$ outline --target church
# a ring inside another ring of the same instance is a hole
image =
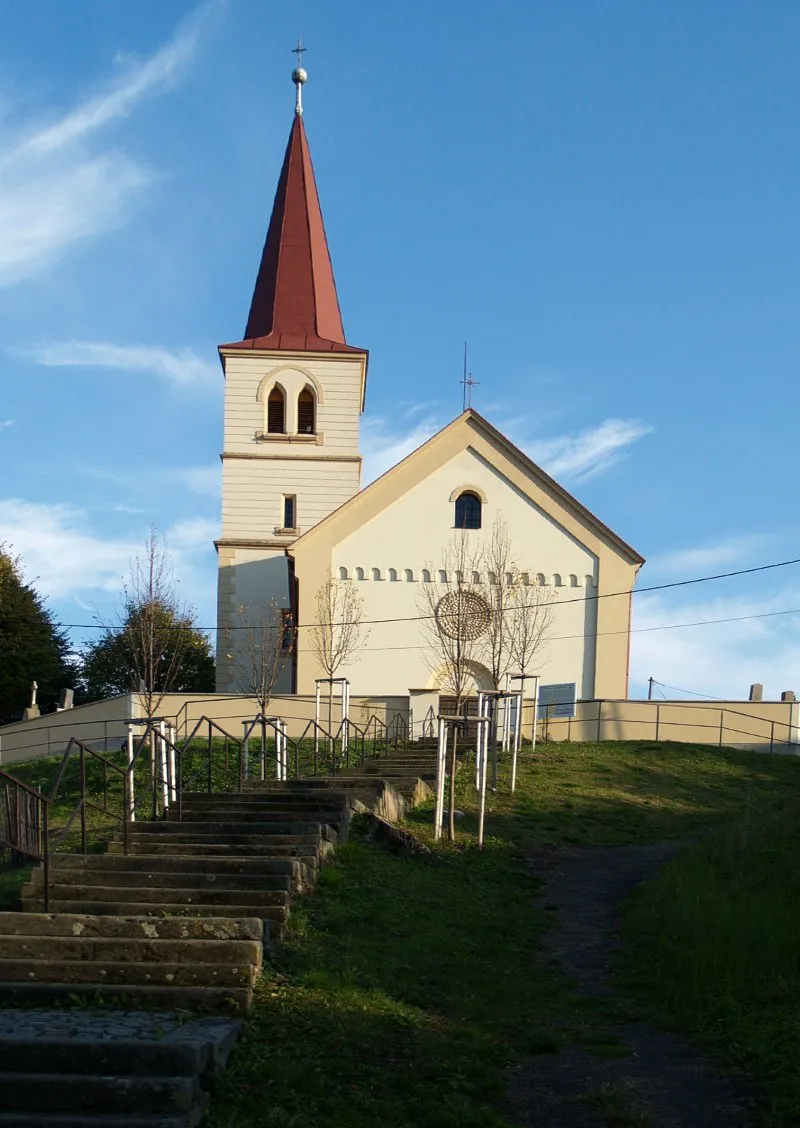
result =
[[[543,694],[557,689],[559,702],[627,696],[632,588],[644,559],[471,407],[374,482],[362,489],[359,429],[367,395],[368,351],[346,340],[303,116],[302,92],[307,72],[295,69],[296,106],[243,338],[219,347],[225,379],[221,537],[218,541],[218,692],[241,693],[246,631],[243,626],[278,610],[287,628],[287,654],[275,692],[314,694],[316,679],[326,676],[311,640],[322,589],[349,588],[362,624],[357,643],[336,674],[348,678],[352,694],[400,696],[447,687],[446,657],[431,646],[425,607],[437,608],[429,593],[467,590],[480,628],[482,609],[497,606],[486,585],[505,584],[532,592],[547,605],[547,623],[530,667],[541,679]],[[490,659],[481,656],[479,643],[470,653],[471,690],[496,688]],[[514,568],[501,575],[491,570],[492,541],[505,529]],[[452,549],[460,537],[467,569],[452,568]]]

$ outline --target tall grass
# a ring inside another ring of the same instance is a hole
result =
[[[759,1082],[766,1096],[764,1123],[775,1126],[800,1125],[800,807],[794,801],[777,813],[749,809],[738,825],[719,832],[679,856],[632,896],[623,918],[625,949],[622,979],[627,988],[673,1026],[703,1041],[733,1067],[742,1069]]]

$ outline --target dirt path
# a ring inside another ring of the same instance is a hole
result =
[[[511,1087],[512,1116],[522,1128],[724,1128],[744,1128],[751,1124],[752,1094],[740,1082],[721,1076],[708,1058],[678,1038],[640,1022],[610,1026],[608,1033],[630,1051],[623,1056],[601,1057],[577,1043],[559,1053],[534,1056],[513,1072]],[[565,847],[532,859],[535,871],[547,879],[539,903],[554,912],[555,926],[546,937],[546,952],[558,960],[579,993],[603,1000],[617,998],[610,971],[616,945],[614,933],[621,901],[633,887],[651,875],[679,849],[675,842],[654,845],[605,849]]]

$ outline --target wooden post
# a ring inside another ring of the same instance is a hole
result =
[[[724,716],[724,711],[722,708],[720,711],[719,742],[719,747],[721,747],[723,743]]]
[[[602,720],[602,700],[598,700],[597,725],[597,736],[596,738],[597,742],[601,742]]]
[[[660,727],[660,704],[657,703],[656,710],[656,717],[655,740],[656,742],[659,741]]]

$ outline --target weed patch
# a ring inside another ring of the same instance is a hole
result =
[[[800,1123],[800,972],[797,937],[800,933],[800,828],[798,804],[794,801],[781,813],[728,828],[677,857],[630,899],[624,918],[625,957],[621,972],[622,984],[659,1017],[676,1028],[701,1040],[732,1068],[744,1070],[758,1081],[766,1097],[765,1122],[776,1127]]]

